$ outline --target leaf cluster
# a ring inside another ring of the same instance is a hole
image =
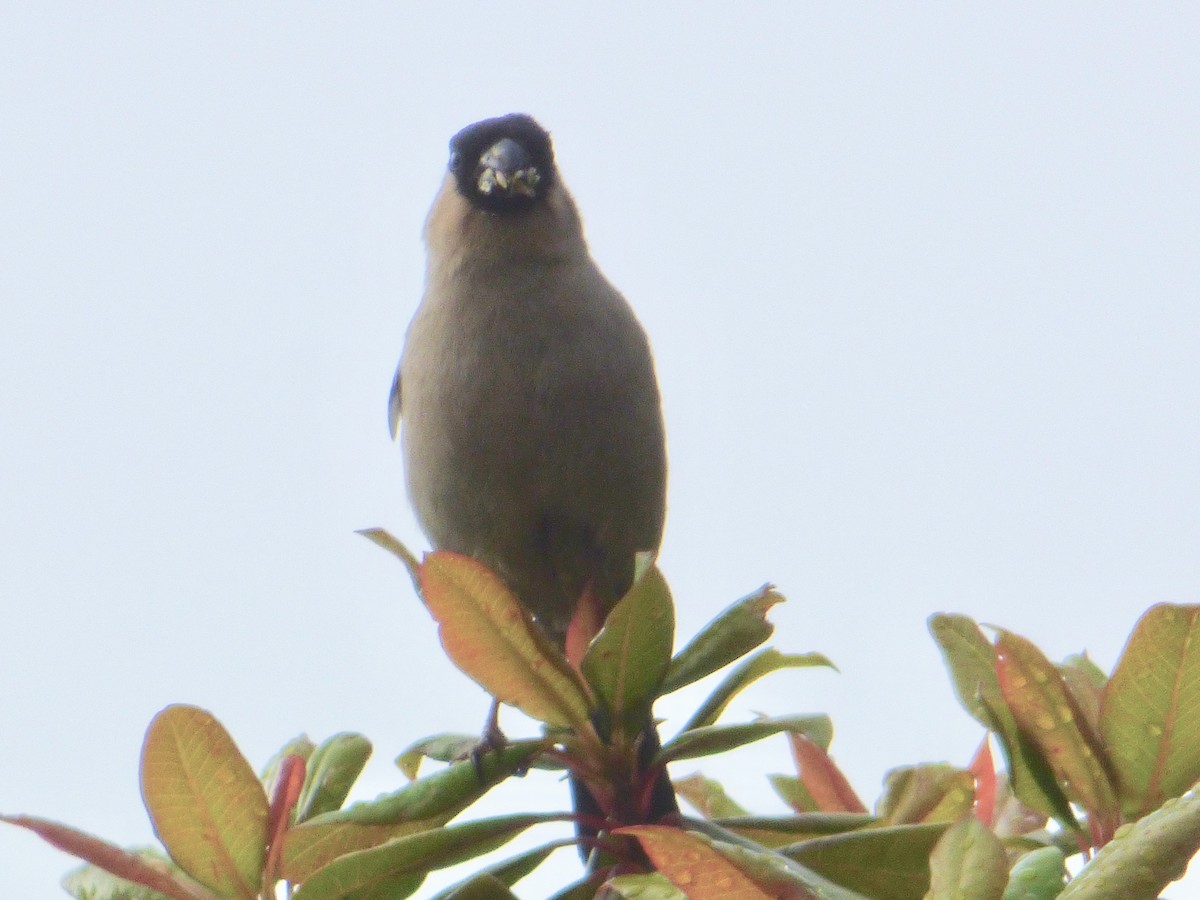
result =
[[[583,841],[590,865],[555,898],[820,898],[824,900],[1030,900],[1156,897],[1200,848],[1200,694],[1199,607],[1157,605],[1140,620],[1110,677],[1083,655],[1054,664],[1031,642],[1001,628],[992,637],[963,615],[936,615],[929,621],[963,706],[987,730],[979,751],[966,765],[922,764],[893,769],[871,812],[829,754],[833,728],[827,716],[810,714],[728,723],[720,721],[734,696],[756,680],[781,669],[832,665],[820,653],[788,654],[763,645],[773,632],[766,613],[784,598],[767,586],[734,603],[673,656],[674,612],[668,586],[650,560],[641,561],[633,588],[605,618],[582,606],[563,650],[549,641],[498,577],[474,560],[443,552],[418,560],[384,531],[366,533],[404,561],[434,619],[448,657],[496,698],[544,724],[542,737],[478,747],[478,739],[448,733],[418,740],[395,760],[408,782],[373,801],[346,803],[373,749],[363,735],[342,733],[315,744],[303,736],[286,744],[258,775],[211,713],[189,706],[168,706],[147,730],[140,769],[143,798],[162,849],[126,850],[66,825],[30,816],[0,817],[87,861],[63,885],[78,900],[247,900],[274,897],[281,884],[293,900],[400,898],[415,895],[431,872],[490,853],[538,824],[571,820],[569,813],[512,815],[462,820],[460,815],[494,786],[533,767],[568,770],[588,786],[601,808],[593,821],[578,821],[584,838],[552,841],[510,857],[437,894],[442,900],[508,900],[514,885],[562,848]],[[791,812],[782,816],[755,816],[700,772],[673,782],[699,816],[650,816],[646,800],[668,764],[722,753],[774,734],[787,735],[794,771],[767,777]],[[725,674],[678,731],[648,756],[641,746],[656,699],[722,670]],[[990,750],[994,740],[1006,764],[998,771]],[[425,759],[446,764],[422,776]]]

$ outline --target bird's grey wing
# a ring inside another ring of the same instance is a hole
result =
[[[398,364],[389,396],[388,407],[388,414],[389,428],[392,439],[396,439],[401,415],[401,365]]]

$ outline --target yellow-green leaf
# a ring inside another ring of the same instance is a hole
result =
[[[970,772],[945,764],[926,764],[893,769],[886,774],[884,793],[878,804],[878,814],[889,824],[915,824],[925,822],[955,822],[971,809],[975,798],[975,776]]]
[[[439,633],[444,649],[458,667],[500,701],[518,708],[533,718],[553,726],[578,726],[589,722],[591,706],[585,687],[560,650],[548,639],[502,580],[484,565],[468,557],[446,552],[429,553],[420,567],[421,594],[439,625]]]
[[[1157,605],[1149,610],[1137,624],[1102,696],[1101,731],[1116,769],[1126,813],[1135,817],[1159,806],[1167,798],[1179,795],[1200,777],[1200,606]]]
[[[166,708],[156,716],[148,729],[142,751],[141,778],[143,798],[157,834],[175,862],[191,876],[223,897],[252,899],[258,892],[264,863],[267,832],[268,802],[262,785],[226,731],[208,711],[177,704]]]

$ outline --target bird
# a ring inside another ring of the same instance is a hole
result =
[[[471,556],[497,573],[552,641],[563,649],[577,604],[586,592],[604,616],[631,587],[637,554],[658,551],[664,530],[667,462],[662,405],[648,336],[628,302],[599,269],[588,249],[580,214],[557,165],[550,134],[530,115],[514,113],[469,124],[450,139],[448,167],[423,227],[427,261],[424,294],[408,328],[389,399],[389,424],[393,439],[400,433],[407,491],[418,520],[434,548]],[[679,810],[665,775],[655,784],[648,819]],[[647,765],[660,743],[649,721],[639,751],[640,765]],[[596,812],[593,798],[576,782],[576,811]]]

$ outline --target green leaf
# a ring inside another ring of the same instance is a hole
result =
[[[683,732],[663,746],[655,758],[653,765],[660,765],[675,760],[696,758],[726,751],[783,732],[796,731],[810,736],[815,740],[829,742],[832,732],[832,723],[827,715],[801,715],[791,717],[762,719],[751,723],[705,727]]]
[[[606,896],[619,897],[625,900],[688,900],[687,895],[674,886],[670,880],[660,873],[655,872],[650,874],[622,875],[612,879],[605,884]]]
[[[975,795],[975,778],[971,772],[945,764],[926,764],[893,769],[886,774],[884,793],[878,804],[878,814],[889,824],[915,824],[925,822],[955,822],[972,809]]]
[[[523,768],[528,759],[546,747],[546,741],[518,742],[480,755],[478,761],[464,760],[416,781],[397,791],[370,801],[357,803],[343,810],[327,813],[292,828],[285,834],[281,869],[287,880],[303,882],[315,871],[341,855],[371,848],[390,840],[439,827],[461,812],[510,774]]]
[[[879,820],[869,814],[847,813],[801,813],[793,816],[741,816],[718,819],[715,823],[720,827],[769,848],[780,848],[818,837],[856,831],[877,824]]]
[[[780,774],[768,774],[768,780],[775,792],[785,804],[798,813],[817,813],[822,812],[820,806],[801,778]]]
[[[1084,654],[1068,656],[1057,668],[1087,726],[1093,734],[1099,734],[1099,712],[1103,688],[1107,678],[1101,670]]]
[[[1067,800],[1037,748],[1022,735],[1002,693],[996,671],[996,651],[973,620],[963,615],[937,614],[929,618],[929,628],[943,654],[961,704],[975,719],[996,734],[1006,758],[1013,790],[1024,805],[1054,817],[1069,827],[1078,827]]]
[[[266,852],[268,803],[261,783],[224,728],[208,712],[187,705],[169,706],[155,717],[148,729],[142,750],[141,779],[143,798],[157,834],[174,861],[193,878],[224,897],[252,900],[258,894]]]
[[[990,705],[995,707],[1001,696],[995,672],[995,650],[974,621],[967,616],[956,614],[935,614],[928,619],[929,630],[939,646],[951,675],[957,696],[964,709],[986,728],[994,729],[991,713],[982,698],[989,697]]]
[[[295,822],[300,823],[321,814],[339,809],[371,756],[372,748],[370,741],[362,735],[354,733],[339,733],[327,739],[313,751],[308,761],[305,785],[297,803]]]
[[[1066,882],[1065,854],[1057,847],[1047,846],[1025,853],[1013,867],[1009,875],[1009,880],[1001,900],[1051,900],[1059,896]]]
[[[1101,730],[1116,769],[1126,815],[1135,817],[1159,806],[1166,798],[1178,796],[1200,777],[1200,607],[1159,604],[1147,611],[1135,628],[1102,697]]]
[[[765,585],[756,592],[734,603],[704,628],[672,661],[660,693],[666,695],[711,674],[743,656],[768,639],[775,628],[765,620],[769,609],[785,599],[769,585]]]
[[[552,842],[538,847],[490,866],[473,874],[470,878],[444,889],[429,900],[461,900],[461,896],[458,892],[467,888],[478,879],[488,879],[507,888],[515,884],[535,870],[557,849],[575,844],[573,840]]]
[[[593,691],[610,713],[614,724],[620,724],[626,734],[638,734],[644,728],[657,693],[670,663],[674,636],[674,611],[668,586],[657,568],[649,567],[608,615],[602,630],[592,642],[582,660],[581,668]]]
[[[1194,787],[1181,797],[1167,800],[1163,806],[1134,823],[1119,828],[1114,839],[1104,846],[1058,896],[1063,900],[1098,900],[1154,898],[1171,882],[1183,876],[1190,860],[1200,849],[1200,797]]]
[[[474,877],[467,881],[457,886],[449,893],[442,893],[436,896],[448,900],[519,900],[507,887],[504,882],[492,875],[483,874]]]
[[[716,781],[705,777],[699,772],[681,779],[675,779],[672,783],[677,794],[685,799],[705,817],[710,818],[746,815],[746,811],[727,795],[722,785]]]
[[[420,568],[421,595],[438,624],[441,643],[455,665],[501,702],[517,707],[534,719],[558,727],[589,726],[592,707],[585,687],[560,650],[549,639],[514,595],[497,575],[474,559],[454,553],[436,552],[427,555]]]
[[[361,891],[363,896],[398,898],[408,895],[392,885],[405,885],[415,879],[414,891],[428,872],[471,859],[495,850],[534,824],[556,820],[557,816],[537,815],[515,815],[475,821],[461,825],[443,827],[395,839],[376,847],[343,855],[307,878],[294,894],[294,900],[340,900]],[[376,889],[381,890],[388,886],[388,893],[370,893]]]
[[[818,653],[794,654],[784,654],[773,648],[768,648],[744,661],[731,672],[701,706],[682,729],[686,731],[715,724],[730,702],[738,693],[758,679],[779,669],[823,666],[835,668],[826,657]]]
[[[930,857],[930,886],[925,900],[1000,900],[1008,880],[1007,861],[1004,846],[994,834],[974,817],[969,816],[950,827],[935,845]]]
[[[923,900],[930,883],[928,861],[933,848],[946,829],[945,823],[872,828],[805,841],[780,849],[781,853],[840,885],[878,900]]]
[[[1004,698],[1024,735],[1038,747],[1066,795],[1106,822],[1118,814],[1116,794],[1106,757],[1098,736],[1089,728],[1057,669],[1031,642],[1008,631],[1000,630],[997,642],[997,674]]]

